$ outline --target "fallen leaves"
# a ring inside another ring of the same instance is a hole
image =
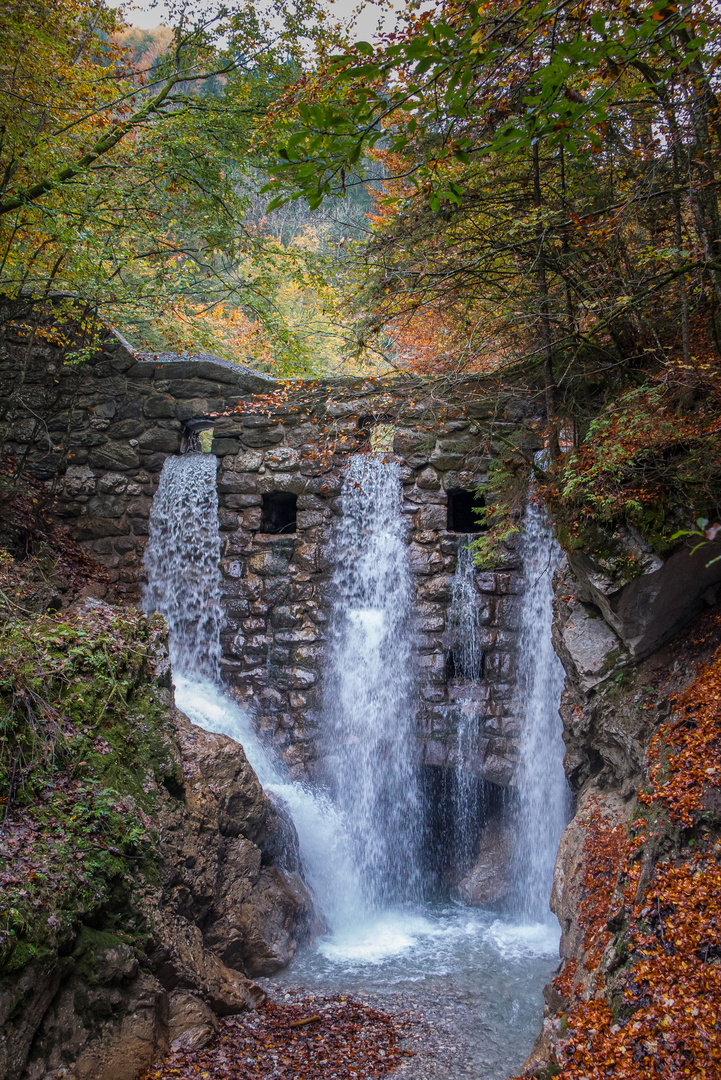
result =
[[[402,1033],[398,1021],[354,999],[339,997],[312,997],[289,1003],[264,1002],[255,1013],[221,1019],[219,1037],[207,1048],[191,1052],[181,1051],[169,1055],[161,1066],[146,1071],[139,1080],[189,1080],[198,1076],[204,1080],[333,1080],[371,1080],[384,1075],[399,1065],[408,1052],[398,1046]]]
[[[710,810],[721,783],[721,649],[718,645],[721,615],[714,612],[702,620],[696,637],[691,636],[684,650],[687,661],[695,652],[694,645],[713,651],[684,692],[670,699],[675,711],[649,742],[647,783],[638,794],[639,812],[627,829],[604,819],[597,806],[591,811],[585,848],[584,895],[578,916],[585,934],[586,964],[596,982],[595,996],[590,1000],[573,1000],[576,962],[569,963],[554,981],[559,992],[572,998],[555,1051],[558,1080],[628,1080],[717,1080],[721,1073],[721,851],[718,810]],[[607,928],[610,915],[623,924],[614,936]]]

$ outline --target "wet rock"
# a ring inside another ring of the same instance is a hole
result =
[[[229,900],[222,917],[207,929],[205,935],[209,945],[226,964],[235,968],[243,968],[251,976],[272,974],[286,967],[295,954],[299,941],[310,938],[313,918],[313,903],[307,888],[298,874],[286,872],[276,867],[266,867],[261,870],[258,882],[247,902],[240,902],[229,893]],[[298,925],[307,927],[304,935],[298,935]]]
[[[453,894],[463,902],[473,906],[479,906],[500,901],[510,893],[509,869],[513,852],[513,839],[510,829],[501,823],[491,822],[483,832],[475,862],[471,870],[453,889]]]
[[[562,623],[558,619],[554,628],[554,645],[567,670],[578,683],[583,691],[591,690],[622,667],[628,660],[628,654],[621,640],[595,608],[576,602],[568,612],[566,620]]]
[[[16,976],[5,980],[0,991],[0,1074],[7,1080],[18,1080],[24,1068],[30,1048],[46,1012],[54,998],[65,972],[74,965],[69,957],[61,959],[54,956],[49,956],[28,966]]]

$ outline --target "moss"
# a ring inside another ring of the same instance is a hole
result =
[[[158,880],[157,837],[151,825],[160,793],[167,799],[163,781],[182,782],[169,735],[169,715],[161,695],[154,666],[162,651],[163,624],[145,619],[139,612],[102,608],[70,618],[45,618],[7,626],[0,636],[0,703],[3,708],[0,753],[0,795],[6,807],[8,835],[15,837],[3,863],[7,884],[0,900],[0,957],[6,970],[18,970],[45,951],[68,946],[80,925],[108,928],[133,921],[130,898],[138,875],[152,882]]]

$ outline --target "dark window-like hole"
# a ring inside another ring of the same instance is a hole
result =
[[[368,414],[359,416],[357,422],[358,432],[357,437],[359,442],[369,442],[372,437],[373,430],[379,427],[392,424],[392,417],[386,414],[373,415]]]
[[[446,655],[444,676],[446,682],[456,678],[472,680],[481,680],[484,676],[484,655],[481,651],[476,655],[466,655],[466,651],[461,648],[451,648]]]
[[[181,453],[202,452],[207,453],[211,451],[213,439],[213,423],[205,420],[190,420],[184,426],[181,443]]]
[[[485,504],[483,497],[470,490],[462,489],[454,489],[447,493],[448,504],[447,527],[449,531],[460,533],[478,533],[485,530],[476,520],[474,509],[482,508]]]
[[[262,505],[261,532],[273,534],[286,533],[296,532],[297,494],[276,491],[264,494],[262,498]]]

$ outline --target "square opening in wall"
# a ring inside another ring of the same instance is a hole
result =
[[[286,534],[296,532],[297,495],[292,493],[277,491],[263,494],[262,501],[261,532],[272,534]]]
[[[486,505],[482,496],[476,494],[475,491],[463,489],[454,489],[447,492],[447,530],[454,532],[467,534],[485,531],[484,527],[477,522],[474,511]]]

